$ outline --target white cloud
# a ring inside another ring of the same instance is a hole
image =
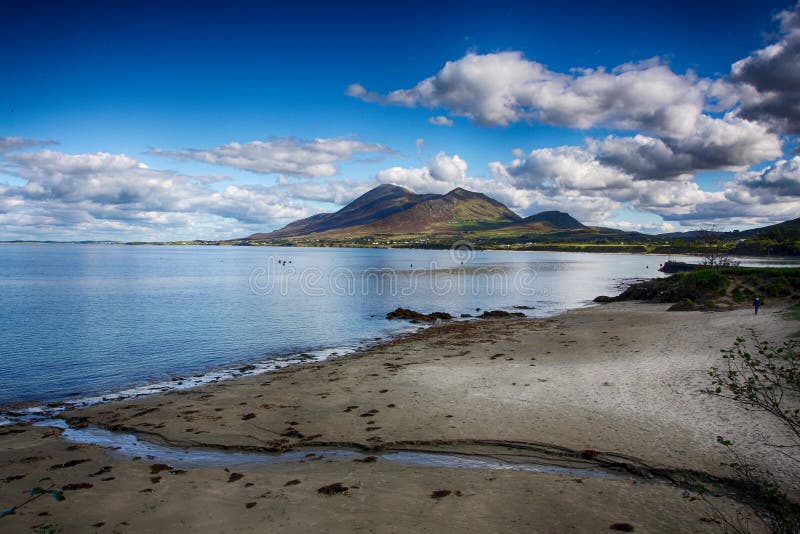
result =
[[[259,173],[279,173],[292,176],[309,177],[323,177],[335,175],[338,171],[337,163],[355,159],[362,154],[395,154],[393,150],[381,144],[369,143],[343,138],[318,138],[310,140],[304,140],[288,137],[286,138],[275,138],[268,141],[253,141],[246,143],[231,142],[212,149],[190,149],[175,151],[155,149],[151,154],[182,160],[194,160],[216,165],[224,165]]]
[[[376,93],[367,91],[361,84],[357,83],[353,83],[348,86],[345,91],[346,95],[351,97],[358,98],[366,102],[378,102],[380,99],[380,95]]]
[[[252,227],[263,228],[309,215],[314,211],[276,191],[265,191],[253,186],[229,185],[218,191],[211,186],[218,178],[196,177],[150,168],[134,158],[123,154],[93,153],[72,155],[48,150],[10,154],[5,157],[14,174],[26,182],[18,187],[4,184],[0,188],[0,214],[5,222],[4,237],[36,234],[44,236],[57,236],[69,234],[80,236],[117,236],[168,239],[195,237],[235,236],[224,232]]]
[[[521,121],[530,121],[581,129],[603,126],[632,130],[643,129],[657,134],[678,137],[691,134],[704,107],[705,97],[700,84],[693,74],[679,75],[657,60],[621,65],[610,71],[601,68],[577,70],[570,74],[554,72],[539,63],[527,60],[517,51],[486,54],[469,53],[459,60],[447,62],[438,73],[420,82],[412,88],[393,91],[383,96],[368,91],[360,85],[350,87],[347,94],[366,101],[413,107],[446,108],[452,115],[468,117],[480,125],[502,126]]]
[[[586,139],[587,147],[603,164],[614,166],[640,179],[689,179],[695,172],[707,170],[742,170],[750,165],[778,157],[782,154],[780,139],[776,134],[769,132],[766,126],[728,114],[721,119],[702,116],[698,119],[696,131],[692,135],[681,138],[670,138],[660,139],[640,134],[632,137],[620,137],[611,135],[602,140]]]
[[[443,126],[450,127],[454,124],[452,120],[447,117],[442,115],[430,117],[427,120],[430,124],[438,126]]]

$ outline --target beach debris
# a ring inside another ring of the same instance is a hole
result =
[[[174,468],[168,464],[160,463],[150,465],[150,472],[153,476],[163,471],[170,471]]]
[[[250,509],[256,506],[257,503],[255,502],[249,502],[245,504],[245,507],[248,509]]]
[[[231,473],[227,482],[230,483],[235,482],[245,477],[244,476],[244,475],[240,473],[234,473]]]
[[[341,483],[337,482],[320,488],[317,491],[322,494],[327,495],[334,495],[343,493],[347,492],[349,488]]]
[[[435,490],[430,494],[431,498],[436,499],[440,499],[448,496],[452,493],[451,490],[447,489],[438,489],[440,490]]]
[[[70,483],[65,485],[60,489],[67,491],[72,491],[84,489],[88,489],[93,487],[93,484],[86,482],[82,482],[80,483]]]
[[[80,459],[76,460],[72,460],[65,462],[61,464],[57,464],[50,467],[50,469],[57,469],[68,468],[87,462],[91,461],[91,459]]]
[[[241,418],[243,420],[248,420],[252,419],[256,417],[256,414],[254,413],[246,413],[248,414],[243,414]]]
[[[279,435],[286,437],[301,439],[305,437],[305,435],[298,431],[296,428],[292,427],[288,427],[285,432],[284,432]]]
[[[610,530],[620,531],[627,532],[633,532],[634,528],[632,524],[621,522],[611,524],[609,527]]]
[[[288,480],[284,485],[285,487],[297,485],[301,484],[301,481],[298,479]]]
[[[408,320],[412,322],[434,322],[438,320],[449,320],[453,318],[449,313],[443,312],[434,312],[429,314],[425,314],[412,310],[400,307],[386,314],[386,319],[397,319]]]

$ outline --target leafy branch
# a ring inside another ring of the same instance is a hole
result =
[[[44,478],[39,480],[40,484],[50,480],[50,484],[46,487],[37,486],[28,491],[30,497],[20,504],[3,509],[0,509],[0,518],[15,514],[17,510],[45,495],[50,495],[57,501],[61,501],[66,500],[62,490],[55,489],[55,485],[50,478]]]

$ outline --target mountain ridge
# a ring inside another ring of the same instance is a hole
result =
[[[247,239],[296,238],[316,235],[324,238],[353,237],[371,234],[451,232],[516,222],[524,219],[503,204],[482,193],[456,188],[443,195],[427,194],[417,194],[400,186],[383,184],[365,193],[336,212],[320,214],[296,221],[274,232],[253,234]]]
[[[295,221],[278,230],[226,241],[230,244],[256,245],[355,246],[445,247],[463,239],[478,247],[553,250],[588,250],[676,253],[693,253],[714,241],[727,243],[724,247],[735,253],[758,255],[782,254],[791,256],[800,255],[800,218],[760,228],[728,232],[712,232],[700,230],[652,235],[639,232],[585,225],[567,213],[555,210],[544,211],[523,218],[500,202],[482,193],[456,188],[444,194],[418,194],[406,188],[390,184],[383,184],[363,194],[336,212],[319,214]]]

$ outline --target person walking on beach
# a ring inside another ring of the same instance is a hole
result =
[[[755,311],[755,315],[758,315],[758,311],[761,305],[761,301],[759,297],[757,296],[756,296],[753,301],[753,306]]]

